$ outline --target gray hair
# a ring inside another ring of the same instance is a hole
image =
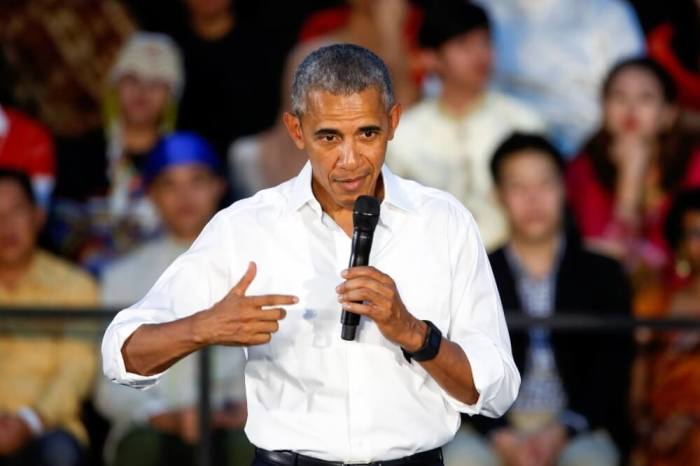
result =
[[[298,116],[306,111],[306,99],[309,92],[317,90],[326,91],[336,95],[349,95],[360,92],[373,87],[379,89],[387,111],[394,105],[394,93],[388,69],[382,60],[372,52],[362,47],[352,44],[336,44],[317,49],[306,57],[298,67],[295,73],[292,88],[292,112]]]

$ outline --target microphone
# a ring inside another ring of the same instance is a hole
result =
[[[349,267],[364,266],[368,265],[374,231],[378,223],[380,210],[380,203],[375,197],[363,195],[358,197],[354,204],[353,213],[353,230],[351,254],[349,263]],[[341,317],[342,328],[341,339],[351,341],[355,339],[356,332],[360,319],[360,315],[351,312],[343,309]]]

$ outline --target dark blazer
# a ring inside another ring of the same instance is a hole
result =
[[[630,368],[633,355],[633,341],[631,332],[574,332],[554,331],[551,337],[557,366],[568,401],[568,409],[585,416],[592,429],[603,428],[611,434],[620,448],[626,451],[629,441],[627,400]],[[584,250],[579,240],[572,235],[567,241],[556,280],[555,314],[583,313],[598,316],[624,316],[630,313],[630,293],[628,281],[621,267],[616,261]],[[507,319],[509,315],[524,312],[516,288],[514,276],[506,258],[503,248],[492,253],[489,257]],[[511,340],[514,359],[522,375],[525,367],[525,358],[528,345],[528,334],[524,331],[511,331]],[[484,421],[481,417],[481,430],[489,430],[505,423],[505,419],[494,421]]]

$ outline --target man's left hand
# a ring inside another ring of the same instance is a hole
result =
[[[32,438],[32,433],[28,426],[20,417],[12,415],[0,416],[0,456],[7,455],[11,455],[16,453],[24,447]]]
[[[427,331],[427,325],[410,314],[403,303],[392,278],[373,267],[353,267],[346,270],[340,275],[346,280],[335,289],[338,294],[338,300],[345,310],[368,317],[376,323],[381,333],[388,339],[410,352],[416,351],[422,347]]]

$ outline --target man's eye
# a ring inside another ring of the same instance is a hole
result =
[[[374,130],[367,130],[362,133],[364,138],[368,138],[366,139],[373,138],[375,135],[376,137],[377,132]]]

